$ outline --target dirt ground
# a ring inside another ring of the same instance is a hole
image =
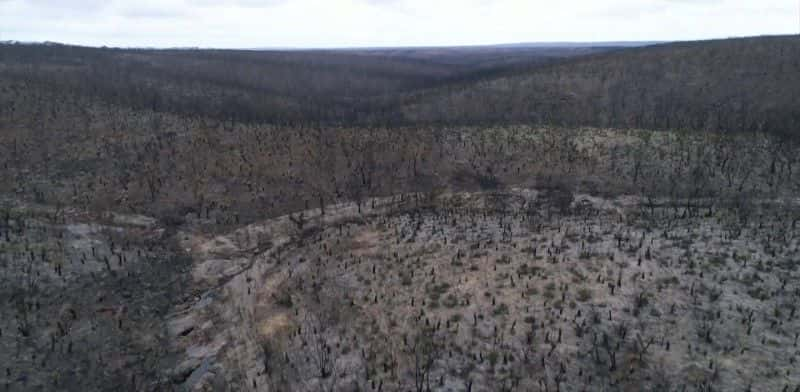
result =
[[[184,245],[194,251],[194,280],[212,287],[172,323],[178,352],[184,352],[179,370],[188,375],[183,385],[198,390],[216,390],[234,384],[238,390],[401,390],[484,391],[515,390],[571,391],[794,390],[800,388],[797,301],[799,295],[796,228],[791,220],[771,214],[766,203],[758,215],[744,224],[723,209],[691,211],[665,200],[654,208],[643,208],[640,200],[629,196],[610,200],[578,194],[565,205],[553,194],[522,188],[507,192],[409,196],[379,199],[360,215],[353,205],[303,212],[301,229],[296,215],[249,226],[216,238],[185,237]]]

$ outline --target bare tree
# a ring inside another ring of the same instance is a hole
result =
[[[435,370],[435,366],[442,353],[443,347],[440,336],[436,333],[432,327],[426,327],[420,326],[410,339],[407,349],[407,353],[410,358],[415,390],[418,392],[424,392],[431,391],[431,378],[432,374]]]

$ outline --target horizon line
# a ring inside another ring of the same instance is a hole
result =
[[[275,46],[253,47],[225,47],[203,46],[137,46],[87,45],[47,40],[43,41],[1,40],[0,45],[37,45],[66,46],[101,49],[144,50],[233,50],[256,51],[304,51],[387,50],[432,49],[505,48],[509,49],[520,48],[565,48],[618,47],[642,47],[663,44],[697,42],[737,39],[776,37],[797,37],[797,34],[777,34],[771,35],[736,36],[690,40],[620,40],[598,41],[541,41],[511,42],[488,44],[456,44],[450,45],[444,44],[418,45],[334,46],[329,47],[319,46]]]

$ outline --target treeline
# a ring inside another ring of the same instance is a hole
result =
[[[540,67],[529,71],[475,83],[452,85],[419,93],[404,109],[407,122],[475,124],[514,123],[551,124],[565,126],[581,125],[620,128],[683,129],[727,131],[756,131],[795,136],[800,128],[800,46],[800,40],[796,35],[668,44],[626,50],[578,58],[562,63]]]
[[[469,80],[510,71],[516,68],[607,49],[577,48],[573,49],[531,48],[514,50],[502,48],[306,51],[184,50],[143,50],[77,47],[62,45],[16,45],[0,45],[0,78],[17,91],[42,90],[48,94],[59,94],[67,99],[90,100],[137,110],[150,110],[193,117],[202,116],[237,122],[282,124],[293,123],[325,123],[332,124],[387,123],[400,121],[399,100],[411,92],[459,80]],[[13,102],[25,98],[10,96]]]
[[[93,211],[118,209],[178,220],[188,215],[234,224],[348,200],[410,192],[491,188],[505,184],[540,187],[570,180],[577,191],[638,194],[694,199],[731,194],[795,194],[798,190],[797,139],[777,139],[767,134],[795,135],[799,109],[794,103],[800,59],[797,40],[780,37],[657,46],[606,53],[537,68],[500,78],[463,73],[463,65],[441,65],[432,59],[382,57],[359,51],[336,52],[160,51],[14,45],[2,47],[0,78],[0,193],[21,195],[47,204],[79,205]],[[657,137],[651,132],[606,134],[602,131],[576,131],[581,123],[616,128],[679,129]],[[418,92],[417,86],[446,82],[449,87]],[[720,137],[731,131],[756,131],[745,136]],[[291,88],[294,82],[311,90]]]
[[[343,121],[351,120],[354,112],[376,106],[385,92],[406,89],[415,85],[429,84],[448,75],[445,67],[366,59],[356,55],[334,54],[312,56],[304,53],[195,51],[191,50],[165,51],[102,49],[61,46],[34,46],[12,45],[3,48],[2,71],[0,76],[12,86],[28,95],[32,89],[61,95],[67,99],[100,101],[105,104],[138,110],[151,110],[188,116],[207,116],[234,121],[279,123],[338,117]]]
[[[249,124],[202,117],[189,118],[145,110],[131,110],[90,101],[67,101],[55,106],[32,104],[60,102],[58,95],[39,95],[22,106],[46,108],[35,112],[4,112],[0,124],[0,193],[12,194],[49,205],[76,205],[91,211],[116,211],[141,213],[179,224],[188,216],[220,228],[349,200],[359,203],[367,198],[405,193],[492,189],[507,186],[546,188],[560,186],[583,193],[611,195],[638,194],[652,198],[668,197],[692,202],[713,197],[721,203],[733,196],[771,197],[796,194],[800,189],[798,140],[782,140],[766,134],[732,135],[710,132],[607,131],[598,129],[544,128],[525,126],[482,127],[438,126],[389,127],[367,126],[351,127]]]
[[[302,51],[142,50],[74,47],[61,45],[0,45],[0,79],[7,89],[2,98],[17,110],[42,110],[20,104],[32,95],[59,95],[63,100],[90,101],[125,108],[244,123],[400,126],[431,125],[507,125],[514,124],[629,128],[767,132],[793,136],[800,127],[800,39],[786,36],[668,44],[628,49],[600,48],[469,48]]]

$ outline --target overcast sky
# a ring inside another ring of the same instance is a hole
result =
[[[0,0],[0,40],[49,41],[98,46],[205,47],[242,48],[265,47],[322,47],[460,45],[529,42],[580,41],[682,40],[770,34],[797,34],[800,29],[800,0],[87,0]]]

